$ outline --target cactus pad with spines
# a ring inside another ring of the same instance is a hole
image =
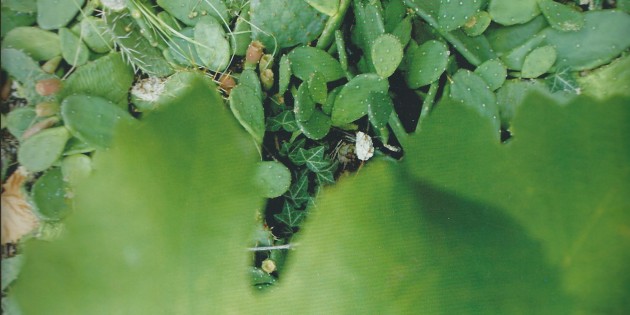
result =
[[[371,93],[387,93],[389,86],[388,81],[375,74],[362,74],[355,77],[344,86],[335,99],[332,111],[332,123],[336,126],[341,126],[352,122],[364,116],[368,113],[368,108],[370,101]]]
[[[179,1],[165,0],[157,0],[157,4],[173,16],[189,26],[195,26],[203,16],[209,15],[214,17],[221,21],[228,21],[228,15],[227,8],[223,0],[183,0]]]
[[[88,47],[95,52],[100,53],[105,53],[113,49],[114,41],[112,35],[109,31],[105,22],[101,19],[89,16],[80,21],[80,36]]]
[[[495,95],[490,89],[487,83],[481,77],[470,71],[461,68],[453,77],[450,87],[450,97],[454,100],[458,101],[467,106],[475,109],[483,117],[492,123],[498,135],[500,124],[498,107]]]
[[[552,46],[542,46],[544,47],[539,47],[533,50],[525,57],[522,69],[521,76],[524,78],[536,78],[549,71],[555,62],[557,55],[555,48]]]
[[[315,109],[315,103],[311,97],[308,85],[306,82],[300,85],[295,95],[294,100],[294,111],[297,122],[301,122],[308,121],[311,117]]]
[[[312,99],[315,103],[322,104],[326,103],[327,95],[327,87],[325,78],[321,72],[315,71],[310,76],[308,80],[308,90]]]
[[[434,40],[430,40],[417,47],[409,45],[408,50],[406,78],[407,85],[413,89],[430,84],[438,79],[446,69],[448,61],[449,53],[448,47],[444,43]]]
[[[286,192],[289,188],[291,183],[291,173],[285,165],[276,161],[263,161],[257,163],[256,171],[254,178],[254,183],[263,197],[270,198],[275,198],[280,196]]]
[[[22,27],[17,27],[6,34],[2,41],[1,48],[14,48],[23,51],[32,58],[37,61],[42,61],[51,59],[57,56],[61,55],[61,47],[58,34],[52,32],[43,30],[35,27],[26,26]]]
[[[538,5],[538,0],[520,0],[516,1],[510,0],[490,0],[488,8],[488,11],[494,21],[503,25],[510,25],[526,23],[541,13]]]
[[[81,41],[79,37],[67,28],[59,28],[59,36],[61,44],[62,50],[62,55],[65,61],[69,64],[75,66],[79,66],[85,64],[88,60],[88,49],[86,45]]]
[[[370,93],[368,103],[368,115],[370,122],[374,127],[378,129],[385,128],[393,111],[394,107],[391,97],[386,93],[376,93],[372,92],[374,93]]]
[[[268,1],[260,0],[252,0],[250,4],[250,11],[251,23],[256,27],[252,27],[252,39],[261,41],[270,53],[278,49],[295,46],[301,44],[306,44],[316,39],[321,33],[328,17],[309,5],[306,1],[284,0],[278,0],[274,1],[272,6]]]
[[[334,81],[346,76],[339,62],[324,51],[316,48],[304,46],[293,49],[288,55],[288,57],[292,73],[297,77],[303,81],[307,81],[312,73],[316,71],[321,72],[327,82]]]
[[[568,6],[551,0],[539,0],[539,6],[544,16],[552,28],[561,31],[578,31],[584,26],[584,18],[582,14]]]
[[[491,90],[495,90],[501,87],[505,81],[507,76],[507,70],[504,64],[498,59],[492,59],[485,62],[475,69],[474,73],[480,76],[487,83]]]
[[[64,177],[60,168],[56,167],[47,171],[39,178],[37,180],[33,186],[32,197],[39,213],[49,220],[60,220],[67,216],[71,211],[70,201],[66,197],[66,184],[64,181]]]
[[[42,29],[49,30],[58,29],[67,25],[78,13],[85,2],[85,0],[37,0],[37,23]]]
[[[440,28],[446,31],[452,31],[462,26],[478,11],[483,3],[483,0],[440,0],[440,5],[437,20]]]
[[[46,170],[54,164],[60,157],[70,136],[68,130],[64,127],[57,127],[46,129],[39,132],[22,142],[18,152],[18,162],[25,167],[31,172],[38,172]]]
[[[209,16],[205,16],[200,18],[194,29],[194,36],[197,53],[205,66],[212,71],[222,71],[229,66],[231,55],[230,45],[222,26],[215,18]]]
[[[331,125],[331,121],[330,117],[326,115],[319,109],[315,109],[308,121],[302,121],[296,120],[298,126],[300,130],[304,135],[313,140],[319,140],[325,137],[328,133],[330,129]]]
[[[232,112],[242,126],[254,139],[258,145],[262,144],[265,131],[265,127],[264,112],[262,102],[256,91],[246,85],[239,84],[234,88],[232,90],[229,97],[229,103]]]
[[[383,34],[375,39],[371,48],[371,59],[377,74],[384,78],[386,78],[392,75],[398,67],[403,57],[403,47],[399,40],[396,36],[389,34]]]

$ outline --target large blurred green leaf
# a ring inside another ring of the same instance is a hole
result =
[[[629,107],[627,98],[598,103],[582,97],[563,108],[542,97],[527,98],[513,121],[514,138],[507,144],[496,143],[492,126],[473,111],[454,103],[442,102],[412,140],[404,163],[374,161],[357,174],[326,188],[314,208],[276,289],[255,297],[246,277],[247,237],[258,199],[248,195],[252,161],[249,141],[222,112],[224,108],[205,101],[209,95],[191,87],[191,93],[177,100],[186,105],[152,115],[140,130],[127,130],[110,152],[100,153],[91,187],[81,192],[83,209],[71,217],[66,240],[50,244],[30,244],[17,292],[26,313],[103,314],[272,314],[560,314],[621,313],[630,307],[623,298],[630,288],[630,272],[624,263],[630,260],[630,200],[621,193],[630,191]]]
[[[246,277],[248,262],[245,250],[253,222],[249,224],[261,202],[250,181],[257,155],[248,136],[240,130],[216,92],[208,88],[202,79],[188,81],[188,93],[182,93],[161,111],[154,112],[137,128],[129,127],[119,130],[110,151],[98,153],[94,162],[94,175],[78,193],[78,211],[67,219],[67,232],[62,240],[51,243],[28,243],[26,265],[16,292],[25,314],[211,314],[222,306],[238,304],[240,296],[227,289],[231,285],[247,290],[249,281]]]

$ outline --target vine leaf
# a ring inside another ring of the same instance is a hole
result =
[[[298,227],[303,219],[304,219],[305,213],[304,211],[296,210],[287,202],[284,203],[282,211],[280,214],[275,214],[274,217],[279,221],[283,223],[292,228],[294,227]]]

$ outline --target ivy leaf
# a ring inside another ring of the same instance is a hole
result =
[[[285,195],[289,201],[290,201],[298,208],[303,206],[309,199],[308,189],[309,187],[308,177],[308,173],[305,171],[297,175],[299,176],[297,178],[293,183]]]
[[[569,68],[565,68],[560,70],[555,73],[549,75],[545,80],[551,92],[554,93],[560,91],[569,92],[575,94],[580,94],[581,90],[579,83],[577,82],[577,78],[576,73],[569,71]]]
[[[330,163],[329,166],[319,170],[319,171],[315,173],[317,181],[322,185],[327,184],[334,184],[335,182],[334,177],[334,173],[337,169],[338,163]]]
[[[301,138],[292,142],[283,142],[282,146],[281,147],[280,154],[284,156],[288,156],[292,161],[297,156],[299,149],[304,147],[306,140],[305,138]]]
[[[293,132],[299,130],[296,122],[294,113],[291,111],[282,111],[279,115],[270,117],[267,120],[267,129],[274,132],[279,131],[281,128],[288,132]]]
[[[325,159],[324,155],[325,151],[325,146],[318,146],[307,150],[308,149],[299,148],[297,152],[293,157],[289,156],[295,164],[299,166],[301,165],[305,165],[312,171],[316,173],[329,167],[331,163],[330,161]]]
[[[292,207],[288,202],[285,202],[283,206],[282,212],[279,214],[275,214],[274,217],[279,221],[283,223],[292,228],[294,227],[298,227],[304,218],[305,214],[304,210],[297,210]]]

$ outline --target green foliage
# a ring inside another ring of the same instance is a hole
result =
[[[549,23],[551,27],[559,31],[579,31],[584,25],[584,18],[582,14],[566,5],[550,0],[539,0],[539,6],[543,14]]]
[[[418,88],[422,86],[430,84],[439,79],[442,74],[446,69],[448,60],[449,52],[448,48],[444,43],[434,40],[430,40],[417,47],[409,45],[407,49],[407,66],[406,79],[407,85],[411,88]]]
[[[250,11],[251,23],[256,26],[252,31],[252,39],[261,41],[269,51],[275,51],[279,49],[308,43],[318,37],[322,32],[327,16],[319,12],[305,1],[283,0],[276,0],[273,5],[266,5],[265,1],[259,0],[252,0],[250,3]]]
[[[247,85],[239,85],[232,90],[230,94],[229,101],[231,111],[243,127],[253,138],[258,145],[262,144],[265,131],[265,125],[263,107],[260,99],[256,92]]]
[[[489,2],[488,11],[494,21],[503,25],[510,25],[526,23],[541,13],[538,5],[538,0],[526,0],[516,1],[506,0],[490,0]]]
[[[74,17],[79,11],[84,4],[86,0],[37,0],[37,23],[41,29],[50,30],[58,29],[66,26]]]
[[[374,68],[377,74],[384,78],[386,78],[392,75],[398,67],[403,57],[403,47],[402,45],[396,36],[389,34],[383,34],[375,39],[372,45],[371,52],[371,56]]]
[[[469,20],[464,24],[463,29],[465,33],[469,36],[478,36],[484,33],[490,24],[491,18],[488,12],[484,11],[479,11],[469,18]]]
[[[341,78],[345,75],[338,61],[334,59],[328,54],[322,50],[311,47],[298,47],[289,53],[288,58],[292,74],[303,81],[307,81],[312,73],[316,71],[322,73],[327,82],[334,81]]]
[[[493,91],[501,87],[504,83],[506,79],[507,74],[507,70],[502,62],[498,59],[491,59],[478,66],[475,70],[474,73],[482,77],[489,87]]]
[[[114,40],[112,34],[108,30],[106,22],[104,20],[90,16],[86,16],[80,23],[80,36],[86,45],[93,51],[99,53],[104,53],[109,52],[113,48]]]
[[[39,213],[47,220],[60,220],[67,216],[71,210],[70,202],[66,197],[64,178],[61,168],[51,168],[34,183],[33,190],[33,200]]]
[[[537,48],[533,50],[525,57],[522,68],[522,72],[521,74],[523,78],[534,78],[538,77],[547,72],[553,65],[556,61],[557,55],[555,48],[552,46],[543,46]]]
[[[454,100],[473,108],[486,120],[491,122],[498,132],[500,125],[496,97],[486,82],[480,77],[472,72],[461,69],[452,78],[453,82],[450,86],[450,97]]]
[[[227,20],[227,8],[223,0],[206,0],[202,1],[192,0],[177,1],[177,2],[166,0],[157,0],[158,5],[180,21],[189,26],[195,26],[205,16],[209,15],[222,21]]]
[[[18,153],[18,162],[32,172],[38,172],[43,171],[49,168],[58,160],[62,153],[66,143],[71,135],[65,127],[57,127],[54,128],[43,130],[25,140],[20,147]]]
[[[76,137],[90,145],[97,148],[108,148],[111,143],[115,128],[122,124],[133,124],[134,120],[129,113],[119,107],[110,101],[99,97],[86,95],[73,95],[65,98],[61,105],[61,114],[68,130]]]
[[[291,183],[291,174],[288,168],[279,162],[273,161],[258,162],[256,173],[254,177],[254,181],[262,197],[273,198],[278,197],[285,193],[288,190]]]
[[[197,52],[203,63],[208,69],[215,71],[221,71],[228,67],[230,61],[231,53],[230,45],[222,26],[217,20],[211,17],[200,17],[194,29],[194,39],[197,44],[195,45]]]
[[[332,124],[336,126],[344,125],[352,122],[364,116],[368,113],[368,109],[370,101],[370,95],[373,93],[387,93],[389,86],[388,81],[374,74],[363,74],[357,76],[347,83],[335,98],[332,114]]]
[[[301,132],[306,136],[311,139],[315,140],[319,140],[326,136],[330,129],[332,124],[331,119],[328,115],[324,114],[320,109],[315,109],[308,120],[304,121],[300,121],[299,119],[296,119],[296,122]]]
[[[79,37],[66,28],[59,28],[59,39],[61,43],[62,51],[62,55],[65,61],[69,64],[75,66],[79,66],[85,64],[88,60],[88,49],[86,45],[81,41]]]
[[[48,60],[56,56],[61,55],[61,47],[58,35],[52,32],[43,30],[36,27],[25,26],[21,27],[17,27],[8,32],[3,39],[1,47],[4,48],[12,48],[23,51],[32,58],[37,61]]]

